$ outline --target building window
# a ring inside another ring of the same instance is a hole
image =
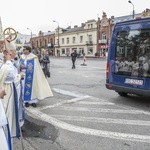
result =
[[[91,41],[92,41],[92,35],[88,35],[88,40]]]
[[[107,38],[106,33],[102,33],[102,43],[106,44],[107,42]]]
[[[91,24],[91,28],[93,28],[93,24]]]
[[[62,44],[64,44],[64,38],[62,38]]]
[[[65,49],[63,48],[62,50],[61,48],[62,54],[65,54]]]
[[[84,52],[84,48],[79,48],[79,54],[83,54]]]
[[[87,52],[88,55],[92,55],[93,53],[93,47],[88,47]]]
[[[67,38],[67,44],[69,44],[69,38]]]
[[[102,33],[102,40],[105,39],[107,39],[106,33]]]
[[[77,53],[77,48],[72,48],[72,51],[76,51]]]
[[[102,26],[106,26],[106,21],[104,19],[102,22]]]
[[[80,43],[84,42],[83,41],[83,36],[80,36]]]
[[[75,37],[73,37],[73,43],[77,42],[75,41]]]
[[[88,24],[88,29],[90,29],[90,24]]]

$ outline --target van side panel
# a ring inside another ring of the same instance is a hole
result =
[[[109,89],[115,90],[117,92],[133,93],[134,94],[141,95],[150,96],[150,17],[145,19],[128,21],[124,22],[117,23],[114,27],[111,38],[109,51],[108,54],[108,58],[107,63],[109,67],[109,69],[106,80],[106,87]]]

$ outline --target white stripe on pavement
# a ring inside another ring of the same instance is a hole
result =
[[[95,102],[85,101],[81,101],[76,104],[90,105],[116,105],[114,103],[108,102]]]
[[[57,88],[53,88],[54,91],[61,94],[70,96],[75,97],[80,97],[87,96],[89,95],[83,95],[83,94],[71,91],[70,93],[70,91],[62,90]],[[89,96],[89,97],[90,97],[91,96]]]
[[[90,97],[88,96],[81,96],[83,97],[79,97],[69,100],[65,100],[61,102],[57,103],[53,105],[45,106],[38,108],[36,109],[40,110],[43,110],[48,108],[52,108],[60,106],[64,104],[73,103],[80,101],[84,99],[86,99]]]
[[[53,117],[61,120],[76,121],[89,122],[102,123],[106,123],[110,124],[108,123],[117,124],[130,125],[145,126],[150,126],[150,121],[137,120],[133,120],[119,119],[104,118],[90,117],[86,117],[74,116],[58,115],[50,115]]]
[[[116,109],[109,109],[97,108],[93,108],[79,107],[71,107],[61,106],[60,105],[59,110],[62,109],[60,110],[73,111],[84,111],[95,112],[110,113],[115,113],[130,114],[148,114],[143,111],[135,110],[130,110]]]
[[[139,142],[143,142],[150,143],[150,136],[146,135],[132,134],[123,133],[115,132],[108,131],[98,130],[87,128],[76,126],[60,121],[48,115],[43,113],[36,109],[31,108],[27,108],[27,111],[26,111],[28,115],[32,117],[37,119],[41,119],[41,120],[49,123],[60,128],[70,131],[84,134],[89,135],[97,136],[102,137],[104,137],[122,140],[134,141]]]

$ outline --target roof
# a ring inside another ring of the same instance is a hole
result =
[[[74,27],[76,28],[67,29],[63,29],[64,33],[69,33],[74,32],[83,31],[84,29],[84,27]]]

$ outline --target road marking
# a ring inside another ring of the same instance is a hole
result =
[[[80,97],[87,96],[91,97],[88,95],[83,95],[83,94],[71,91],[70,93],[70,91],[62,90],[57,88],[53,88],[54,91],[61,94],[70,96],[75,97]]]
[[[90,105],[116,105],[114,103],[108,102],[94,102],[84,101],[80,101],[76,104]]]
[[[74,116],[58,115],[51,115],[52,117],[62,120],[76,121],[89,122],[102,123],[106,123],[110,124],[108,123],[117,124],[129,125],[144,126],[150,126],[150,121],[137,120],[133,120],[119,119],[104,118],[90,117],[86,117]]]
[[[27,108],[27,115],[45,122],[52,124],[57,127],[70,131],[79,133],[83,134],[96,136],[110,138],[115,139],[126,140],[130,141],[143,142],[150,143],[150,136],[146,135],[133,134],[127,133],[123,133],[107,131],[93,129],[81,127],[69,124],[59,120],[44,113],[39,110],[42,110],[48,108],[52,108],[60,106],[59,109],[63,109],[74,111],[94,111],[99,112],[118,113],[138,114],[145,114],[150,115],[150,113],[142,111],[134,110],[128,110],[125,108],[127,110],[117,109],[97,109],[93,108],[75,107],[62,107],[63,104],[69,103],[73,103],[78,102],[82,104],[87,104],[87,105],[91,103],[95,104],[98,103],[104,104],[108,104],[110,103],[105,100],[101,99],[97,98],[97,99],[91,96],[85,95],[79,93],[67,91],[55,88],[54,90],[58,93],[65,95],[68,95],[76,98],[70,100],[66,100],[56,104],[39,108],[34,108],[36,109],[31,108]],[[94,118],[96,122],[97,121],[107,123],[125,124],[134,125],[145,125],[149,126],[149,121],[145,121],[137,120],[138,121],[131,120],[115,119],[107,118],[109,119],[101,118]],[[76,118],[75,117],[72,119],[76,120],[77,119],[79,122],[82,118],[82,121],[91,121],[90,118],[76,116]],[[87,101],[85,102],[79,102],[85,99],[89,100]],[[90,100],[98,100],[95,102],[90,102],[88,101]],[[66,116],[65,115],[66,119],[71,119],[70,116]],[[58,119],[62,119],[63,121],[63,116],[61,115],[62,116]],[[114,105],[118,106],[115,104],[114,104]],[[98,102],[101,101],[100,103]]]
[[[109,138],[123,140],[134,141],[139,142],[143,142],[150,143],[150,136],[146,135],[132,134],[123,133],[115,132],[108,131],[98,130],[87,128],[76,126],[60,121],[48,115],[41,112],[35,108],[36,109],[31,108],[27,108],[27,112],[28,116],[30,116],[36,119],[41,119],[43,121],[51,124],[62,129],[83,134],[96,136]]]
[[[60,106],[59,109],[60,111],[60,109],[70,111],[82,111],[97,112],[111,113],[115,113],[130,114],[145,114],[145,112],[137,110],[130,110],[116,109],[109,109],[97,108],[93,108],[79,107],[72,107]]]
[[[45,106],[38,108],[36,109],[41,110],[42,110],[50,108],[52,108],[60,106],[64,104],[73,103],[83,100],[89,98],[89,96],[81,96],[83,97],[79,97],[69,100],[65,100],[61,102],[57,103],[53,105]]]

